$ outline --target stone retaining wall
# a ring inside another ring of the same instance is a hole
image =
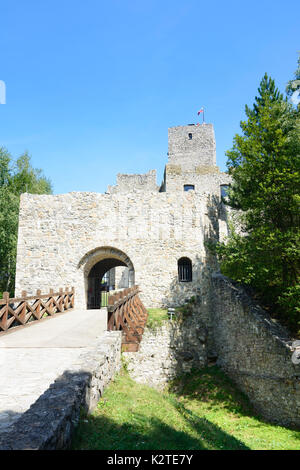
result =
[[[276,424],[300,428],[300,365],[294,365],[291,360],[292,352],[291,346],[293,340],[284,328],[272,320],[265,311],[254,302],[244,289],[220,274],[214,273],[211,278],[211,286],[204,289],[204,281],[192,309],[192,314],[184,323],[168,322],[156,330],[145,329],[139,352],[135,353],[125,353],[129,373],[134,380],[161,389],[173,378],[194,368],[202,368],[212,361],[217,363],[249,398],[257,412],[268,421]]]
[[[121,367],[121,332],[106,332],[92,347],[87,349],[71,367],[61,375],[35,403],[22,415],[18,421],[11,426],[7,432],[0,435],[0,450],[46,450],[65,449],[70,446],[72,434],[79,421],[81,410],[90,412],[95,408],[103,390]]]
[[[276,424],[300,428],[300,366],[292,363],[291,359],[292,353],[291,349],[292,339],[282,327],[270,319],[266,312],[261,308],[248,296],[243,288],[236,285],[220,274],[213,274],[212,279],[212,291],[211,302],[213,343],[218,357],[217,363],[233,380],[243,392],[247,395],[257,411],[267,420]]]
[[[156,329],[145,328],[139,351],[123,353],[124,357],[127,362],[127,366],[129,374],[136,382],[146,384],[161,390],[168,382],[177,376],[190,371],[193,368],[202,368],[206,366],[207,362],[207,352],[206,348],[207,330],[199,316],[199,312],[195,311],[185,322],[170,321],[166,320],[162,326]]]

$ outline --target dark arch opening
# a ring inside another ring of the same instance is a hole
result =
[[[120,260],[113,258],[107,258],[109,259],[104,259],[96,263],[91,269],[87,277],[88,283],[88,288],[87,305],[88,309],[96,309],[101,307],[106,302],[106,298],[103,293],[113,290],[115,290],[116,286],[115,277],[115,267],[120,266],[127,267],[126,263]]]
[[[183,257],[178,260],[178,278],[179,282],[191,282],[192,280],[192,263],[190,259],[186,257]]]
[[[99,308],[102,306],[101,297],[108,297],[102,294],[111,290],[120,289],[133,286],[135,282],[135,275],[133,263],[129,257],[122,251],[117,248],[109,246],[100,246],[89,251],[81,258],[78,264],[78,268],[82,269],[84,277],[87,309]],[[121,270],[116,268],[121,266]]]
[[[191,184],[185,184],[184,187],[184,191],[188,191],[196,189],[195,188],[195,186]]]

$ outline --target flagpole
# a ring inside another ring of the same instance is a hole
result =
[[[202,112],[203,114],[203,119],[202,124],[206,123],[205,122],[204,115],[204,107],[203,107],[198,111],[197,115],[198,113],[198,117]]]

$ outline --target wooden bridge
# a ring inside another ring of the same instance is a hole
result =
[[[3,299],[0,299],[0,331],[0,335],[9,330],[11,331],[36,321],[40,321],[46,318],[54,316],[67,310],[73,310],[75,303],[75,292],[73,286],[71,289],[67,288],[54,292],[51,288],[49,294],[43,294],[38,289],[35,296],[28,296],[24,290],[20,298],[10,298],[8,292],[3,292]],[[137,285],[118,292],[110,294],[108,293],[107,305],[108,315],[107,330],[122,330],[122,351],[138,351],[147,319],[147,311],[144,306],[139,297],[139,289]]]
[[[89,356],[96,344],[103,344],[104,349],[107,339],[108,331],[120,330],[122,335],[122,351],[138,351],[147,318],[147,312],[139,297],[139,290],[137,286],[117,292],[108,293],[107,308],[88,310],[80,310],[75,308],[76,301],[74,288],[59,289],[57,293],[52,290],[44,295],[38,290],[35,296],[28,296],[24,290],[21,297],[11,298],[5,292],[0,302],[0,435],[17,422],[22,415],[37,401],[56,379],[77,364],[81,357]]]
[[[134,286],[134,287],[126,289],[108,297],[108,330],[123,330],[122,347],[122,351],[133,352],[138,351],[139,347],[147,320],[147,311],[140,299],[138,286]]]

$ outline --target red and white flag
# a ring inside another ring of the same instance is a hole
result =
[[[198,117],[203,111],[204,113],[204,108],[203,107],[198,111],[197,115],[198,113]]]

